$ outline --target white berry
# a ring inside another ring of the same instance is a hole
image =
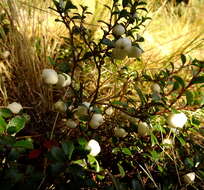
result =
[[[60,74],[58,74],[58,81],[56,85],[59,87],[65,87],[70,85],[71,83],[71,78],[68,74],[64,73]]]
[[[67,106],[62,100],[58,100],[54,105],[54,109],[57,111],[61,112],[65,112],[67,110]]]
[[[93,114],[93,115],[89,123],[90,127],[94,129],[96,129],[101,125],[103,124],[104,120],[102,115],[97,113]]]
[[[145,122],[139,122],[138,127],[138,134],[141,136],[145,136],[149,135],[151,131],[149,125]]]
[[[176,114],[172,113],[174,114],[170,114],[168,118],[168,121],[167,121],[170,127],[175,128],[183,128],[188,119],[184,113],[178,113]]]
[[[126,38],[122,38],[118,39],[115,43],[115,47],[118,49],[120,49],[126,51],[126,52],[129,51],[132,46],[132,43],[130,39]]]
[[[112,115],[114,111],[112,107],[109,107],[109,108],[105,110],[105,113],[110,116],[111,115]]]
[[[6,107],[12,112],[12,113],[17,114],[23,109],[22,105],[16,102],[14,102],[10,104]]]
[[[195,180],[195,176],[196,178],[195,173],[196,172],[192,172],[185,174],[183,177],[184,181],[186,184],[190,184],[194,182]]]
[[[152,83],[151,89],[153,93],[160,93],[161,92],[161,88],[160,88],[159,84],[155,83],[153,85]]]
[[[119,24],[115,26],[112,31],[114,35],[119,36],[123,35],[125,32],[125,28],[120,24]]]
[[[127,56],[127,52],[121,49],[117,48],[113,48],[112,51],[112,58],[120,60],[126,59],[124,58]]]
[[[96,156],[100,153],[101,149],[99,144],[96,140],[92,139],[88,142],[88,143],[86,147],[86,149],[90,150],[90,153],[89,154],[93,156]]]
[[[143,52],[144,51],[140,48],[136,46],[132,46],[132,47],[128,49],[128,57],[131,58],[139,58]]]
[[[42,72],[42,76],[44,83],[53,85],[57,83],[58,81],[58,75],[56,71],[52,69],[44,69]]]
[[[66,125],[70,128],[76,128],[78,124],[73,120],[72,119],[68,119],[66,122]]]
[[[114,130],[114,135],[117,137],[122,137],[122,138],[126,137],[128,133],[125,131],[125,129],[117,127],[115,127]]]

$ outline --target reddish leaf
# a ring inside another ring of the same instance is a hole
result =
[[[30,160],[31,159],[34,159],[39,157],[42,152],[43,151],[39,149],[35,149],[31,151],[28,156]]]
[[[44,147],[48,149],[49,150],[54,146],[58,146],[58,143],[56,141],[50,140],[46,140],[45,142],[44,140],[43,147]]]

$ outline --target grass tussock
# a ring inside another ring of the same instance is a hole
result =
[[[145,52],[143,58],[145,63],[148,68],[150,67],[154,68],[161,67],[165,66],[167,62],[171,60],[176,61],[179,54],[183,53],[194,57],[195,56],[199,59],[203,59],[203,53],[202,53],[204,49],[203,44],[203,34],[204,26],[203,15],[203,11],[204,5],[202,1],[193,0],[186,4],[179,4],[178,6],[174,6],[166,1],[161,2],[156,4],[155,1],[150,1],[149,4],[150,16],[152,19],[147,25],[145,29],[143,34],[145,38],[144,48]]]
[[[9,58],[2,60],[0,67],[3,78],[1,78],[1,100],[4,105],[11,101],[22,101],[24,105],[36,109],[40,106],[41,110],[45,111],[51,108],[53,102],[52,89],[47,89],[42,85],[41,76],[42,69],[51,67],[48,60],[48,56],[55,58],[58,49],[63,41],[60,37],[68,35],[66,30],[62,24],[55,21],[57,15],[47,7],[52,6],[50,1],[33,1],[27,0],[9,1],[3,0],[0,4],[1,10],[7,14],[7,21],[10,27],[10,32],[2,38],[0,42],[2,45],[1,52],[7,51],[11,52]],[[166,1],[148,1],[149,16],[153,19],[146,24],[146,27],[140,33],[145,39],[143,46],[144,52],[141,64],[137,65],[137,70],[150,69],[155,69],[163,67],[171,61],[176,61],[180,53],[188,54],[192,56],[196,56],[199,59],[203,59],[203,34],[204,24],[202,11],[204,7],[202,1],[193,0],[187,5],[181,4],[176,7]],[[100,27],[96,21],[106,19],[106,11],[103,5],[108,2],[105,0],[103,1],[93,1],[91,4],[86,1],[80,2],[85,5],[91,5],[90,11],[95,15],[90,17],[88,26],[95,31],[95,35],[100,35],[98,31]]]

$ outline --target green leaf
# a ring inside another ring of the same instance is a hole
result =
[[[3,117],[1,115],[0,118],[0,134],[1,134],[5,131],[7,124]]]
[[[102,39],[101,43],[110,47],[113,47],[114,46],[112,41],[109,39],[106,38]]]
[[[181,54],[181,59],[183,66],[186,62],[186,56],[183,54]]]
[[[91,166],[91,167],[95,168],[96,172],[99,172],[100,171],[100,167],[98,162],[94,156],[88,155],[87,154],[88,161]]]
[[[13,146],[14,147],[21,147],[27,149],[33,149],[33,143],[31,139],[28,139],[24,140],[20,140],[16,142]]]
[[[129,148],[122,148],[122,152],[127,155],[131,156],[132,154]]]
[[[187,102],[187,105],[192,105],[193,103],[193,93],[192,92],[187,90],[185,93]]]
[[[77,7],[69,0],[67,0],[65,8],[65,11],[68,11],[70,9],[77,9]]]
[[[52,157],[57,161],[62,162],[65,160],[65,156],[62,150],[58,147],[52,147],[51,152]]]
[[[158,144],[158,141],[156,137],[152,132],[151,135],[151,142],[152,146],[156,146],[154,145]]]
[[[131,0],[123,0],[122,3],[123,7],[127,7],[130,2],[131,4]]]
[[[180,77],[176,75],[175,75],[171,78],[174,78],[181,86],[183,89],[185,87],[185,83],[183,79]]]
[[[197,76],[199,77],[194,78],[192,82],[192,84],[195,84],[204,83],[204,76]]]
[[[154,150],[152,151],[150,151],[151,157],[154,161],[158,161],[160,158],[160,153],[159,153]]]
[[[125,171],[121,164],[119,163],[117,163],[117,164],[121,177],[124,177],[125,175]]]
[[[138,96],[139,95],[141,102],[142,105],[145,105],[147,102],[146,98],[142,92],[141,89],[136,86],[135,87],[135,88],[137,92]]]
[[[135,179],[133,179],[131,183],[132,183],[132,190],[143,190],[143,189],[139,181]]]
[[[7,126],[7,131],[11,133],[16,133],[23,129],[25,126],[26,122],[26,118],[21,116],[17,116],[13,118],[9,121],[9,122]],[[11,129],[11,130],[8,129],[12,128]]]
[[[129,105],[125,102],[118,101],[114,101],[113,100],[112,105],[118,105],[123,107],[127,107]]]
[[[66,141],[68,142],[63,142],[62,145],[63,150],[65,154],[66,155],[67,155],[69,160],[71,160],[72,155],[75,148],[73,142],[71,141]]]
[[[185,140],[181,137],[176,136],[179,141],[183,147],[186,143]]]
[[[126,9],[122,9],[124,10],[120,11],[119,18],[124,18],[122,17],[126,18],[129,14],[129,13]]]
[[[12,113],[9,109],[5,108],[1,108],[0,111],[0,116],[2,116],[4,118],[8,118],[14,115]]]

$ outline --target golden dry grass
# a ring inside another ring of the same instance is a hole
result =
[[[204,4],[202,1],[193,0],[187,5],[181,4],[176,7],[173,7],[172,4],[168,4],[166,0],[157,7],[155,7],[155,1],[150,1],[149,5],[150,15],[152,19],[147,25],[143,33],[145,40],[144,46],[145,52],[143,56],[143,60],[148,68],[150,67],[157,68],[163,66],[165,66],[168,60],[176,60],[179,54],[182,53],[190,55],[199,59],[204,59],[203,55],[204,47],[203,39],[204,35],[204,25],[203,14]]]
[[[60,36],[67,36],[67,31],[63,25],[54,21],[57,15],[47,7],[51,5],[50,1],[39,1],[21,0],[11,1],[3,0],[0,4],[2,10],[6,11],[9,19],[8,21],[11,25],[11,33],[1,41],[1,51],[10,50],[10,55],[9,59],[3,60],[0,66],[3,79],[1,76],[1,86],[0,91],[2,104],[6,105],[10,101],[20,101],[25,106],[37,107],[36,109],[40,106],[42,111],[50,109],[53,102],[52,89],[48,89],[42,85],[41,78],[41,72],[43,68],[51,67],[48,62],[48,56],[54,56],[62,41]],[[204,58],[202,53],[204,48],[202,39],[203,37],[204,26],[203,13],[204,5],[202,1],[194,0],[187,6],[181,5],[174,7],[165,1],[157,2],[159,1],[148,1],[149,15],[152,19],[140,33],[146,40],[142,46],[145,51],[142,58],[141,69],[158,68],[165,66],[169,60],[177,60],[180,53],[187,53],[200,59]],[[98,19],[106,19],[107,13],[103,7],[109,0],[97,1],[92,4],[88,2],[92,1],[86,1],[85,4],[92,5],[91,10],[95,15],[89,19],[90,24],[88,26],[95,30],[95,35],[98,35]]]

